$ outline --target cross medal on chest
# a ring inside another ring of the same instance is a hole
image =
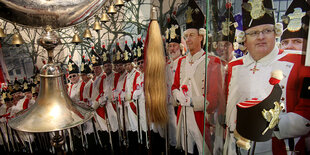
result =
[[[194,63],[194,61],[192,60],[188,62],[190,63],[188,64],[193,65]]]
[[[260,70],[256,68],[256,64],[252,69],[249,70],[254,72],[253,73],[254,75],[256,71],[258,71]]]

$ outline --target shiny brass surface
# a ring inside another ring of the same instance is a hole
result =
[[[97,31],[100,30],[102,30],[102,28],[101,24],[98,19],[96,19],[94,25],[93,24],[93,29]]]
[[[74,103],[72,101],[65,90],[64,84],[63,80],[64,78],[59,65],[57,65],[50,63],[43,66],[41,70],[40,79],[41,79],[40,86],[40,91],[37,99],[35,104],[26,110],[21,112],[17,114],[17,116],[9,121],[9,125],[13,128],[17,130],[28,132],[48,132],[61,130],[73,127],[83,123],[89,119],[93,116],[93,109],[85,109],[80,107]]]
[[[40,39],[38,39],[38,43],[47,50],[48,54],[48,64],[43,66],[40,72],[40,90],[37,98],[34,105],[25,110],[18,113],[15,117],[10,119],[8,123],[12,128],[20,131],[31,132],[46,132],[57,131],[73,127],[81,124],[85,122],[93,116],[93,109],[89,108],[81,107],[75,104],[69,97],[64,84],[64,75],[61,70],[60,65],[53,63],[53,51],[56,46],[60,43],[60,40],[56,33],[52,30],[51,26],[47,26],[46,33],[42,35]]]
[[[108,12],[108,14],[116,14],[116,12],[115,8],[113,4],[112,3],[109,7]]]
[[[3,29],[1,27],[0,29],[0,38],[2,38],[6,37],[6,34],[5,34]]]
[[[84,32],[83,38],[90,39],[92,38],[92,35],[90,30],[89,29],[88,27]]]
[[[123,0],[117,0],[115,4],[115,6],[121,7],[125,5],[124,4]]]
[[[40,27],[44,26],[49,25],[54,29],[74,25],[86,20],[95,14],[99,10],[100,10],[106,1],[107,0],[0,0],[0,18],[15,23],[31,27]]]
[[[82,42],[81,38],[79,37],[78,33],[75,33],[74,37],[73,35],[72,43],[76,43],[77,44]]]
[[[109,21],[109,17],[108,17],[107,13],[104,12],[101,17],[100,21],[103,22],[108,22]]]
[[[24,41],[21,35],[17,32],[15,32],[12,39],[12,44],[15,45],[20,45],[24,43]]]

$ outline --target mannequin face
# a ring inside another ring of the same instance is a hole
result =
[[[179,43],[172,42],[168,44],[168,49],[170,57],[174,60],[178,58],[181,54],[180,45]]]
[[[108,75],[112,73],[112,64],[111,63],[107,63],[103,65],[104,72]]]
[[[72,84],[76,84],[79,80],[80,77],[79,76],[77,73],[72,73],[74,74],[69,74],[68,79],[69,77],[69,79]]]
[[[272,51],[275,45],[276,38],[274,30],[274,25],[270,24],[262,24],[264,25],[259,25],[248,29],[245,31],[246,35],[246,39],[244,43],[244,45],[247,49],[250,54],[255,61],[257,61],[266,56]],[[254,33],[257,33],[257,35],[250,35]],[[267,31],[268,29],[268,33]]]
[[[97,76],[98,76],[102,73],[102,69],[101,66],[93,66],[94,75]]]
[[[133,66],[131,62],[125,64],[125,69],[126,67],[127,72],[131,72],[134,67]]]
[[[191,28],[189,29],[188,29],[184,32],[184,36],[186,41],[186,44],[191,54],[192,55],[193,55],[198,52],[200,51],[201,47],[201,43],[203,39],[203,36],[199,35],[199,33],[197,29]]]
[[[306,47],[307,39],[301,38],[287,38],[289,39],[285,39],[281,41],[281,49],[286,50],[293,50],[306,51]]]
[[[144,70],[144,60],[139,60],[137,63],[139,71],[143,72]]]
[[[231,42],[227,41],[218,41],[217,46],[217,47],[216,51],[218,56],[224,60],[228,62],[232,59],[232,55],[233,47]]]

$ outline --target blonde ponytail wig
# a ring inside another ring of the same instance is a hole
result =
[[[162,39],[158,22],[156,20],[152,20],[149,26],[149,30],[148,34],[147,43],[145,62],[146,62],[145,67],[145,96],[149,121],[150,121],[156,124],[163,125],[168,122],[168,116],[166,98],[167,100],[167,87],[165,69],[166,65],[164,51],[164,47]]]

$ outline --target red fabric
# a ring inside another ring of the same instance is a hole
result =
[[[173,85],[172,84],[171,91],[173,91],[175,89],[179,89],[180,87],[180,72],[181,64],[183,59],[186,58],[185,56],[183,57],[181,57],[178,61],[177,67],[175,73]]]
[[[286,148],[285,144],[283,140],[279,140],[275,137],[272,137],[272,151],[274,155],[282,155],[287,154],[286,149]]]
[[[113,87],[114,91],[117,87],[118,82],[121,74],[119,73],[115,73],[114,80],[114,89]]]
[[[71,97],[71,94],[72,88],[74,84],[73,83],[70,87],[69,97],[70,95]]]
[[[81,101],[85,100],[83,99],[83,95],[85,84],[85,82],[83,81],[80,88],[80,101]]]
[[[132,110],[135,114],[137,114],[136,109],[136,107],[133,102],[130,102],[130,106]]]
[[[10,115],[10,113],[6,113],[8,114],[1,115],[0,118],[5,117],[11,116]]]
[[[133,96],[133,92],[136,90],[137,86],[137,82],[136,84],[137,80],[137,78],[141,75],[139,74],[141,73],[137,72],[136,71],[133,83],[133,89],[131,93],[131,100]]]
[[[0,83],[5,83],[4,72],[3,74],[1,63],[0,65]],[[1,43],[0,45],[1,47]]]
[[[99,87],[99,94],[103,93],[103,82],[106,77],[105,74],[101,76],[101,79]]]
[[[27,109],[28,107],[29,101],[31,101],[27,98],[26,98],[23,104],[23,110]]]
[[[281,80],[271,77],[269,80],[269,83],[272,85],[278,84]]]
[[[98,107],[96,110],[97,114],[102,118],[105,119],[105,114],[104,107]]]
[[[226,83],[225,87],[226,85],[226,97],[228,97],[229,88],[227,87],[229,86],[232,74],[232,68],[239,65],[243,65],[243,59],[238,59],[240,60],[233,61],[228,64],[228,68],[227,75],[225,78]]]

